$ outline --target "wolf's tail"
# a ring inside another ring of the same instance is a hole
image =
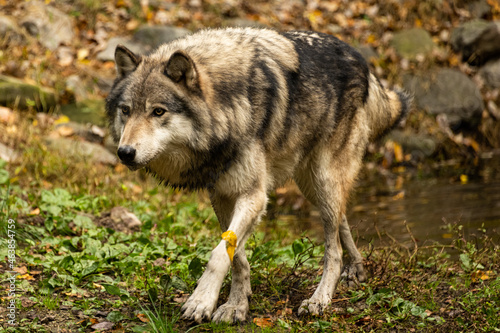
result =
[[[370,74],[369,85],[369,94],[365,104],[365,108],[368,114],[371,132],[370,135],[370,140],[373,141],[383,136],[400,123],[406,116],[410,109],[412,97],[403,91],[393,91],[384,88],[380,82],[373,74]]]

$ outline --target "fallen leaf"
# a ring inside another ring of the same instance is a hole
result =
[[[273,327],[274,324],[273,323],[270,318],[254,318],[253,321],[254,324],[260,327],[266,328],[267,327]]]
[[[137,314],[137,318],[143,322],[148,322],[150,321],[148,317],[144,314],[141,313]]]
[[[58,134],[64,137],[72,136],[74,133],[74,129],[68,126],[64,125],[57,128],[57,130]]]
[[[400,200],[404,198],[405,197],[405,193],[406,192],[402,191],[398,193],[391,198],[394,200]]]
[[[35,208],[35,209],[31,211],[28,215],[31,216],[35,216],[40,214],[40,210],[39,208]]]
[[[13,270],[22,275],[27,273],[27,269],[26,266],[21,266],[23,267],[15,267]]]
[[[84,48],[77,50],[77,59],[81,61],[88,57],[90,52],[89,53],[89,49]]]
[[[396,162],[402,162],[404,158],[402,147],[401,145],[395,142],[394,143],[394,154]]]
[[[61,116],[56,120],[54,122],[55,125],[67,123],[71,120],[65,115],[63,115]]]
[[[32,275],[28,274],[23,274],[25,275],[18,275],[17,277],[18,279],[29,280],[35,280],[35,279]]]

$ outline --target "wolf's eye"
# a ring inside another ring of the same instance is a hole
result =
[[[165,110],[160,108],[155,108],[153,111],[153,115],[158,117],[162,116],[165,112]]]
[[[120,109],[121,107],[122,114],[127,116],[128,115],[130,114],[130,108],[127,106],[121,106]]]

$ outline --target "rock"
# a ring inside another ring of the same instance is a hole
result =
[[[375,50],[369,45],[361,45],[357,47],[357,51],[361,54],[366,61],[370,63],[371,61],[376,60],[379,58],[379,57]]]
[[[0,123],[9,124],[13,123],[16,119],[16,117],[12,109],[0,106]]]
[[[417,107],[426,110],[433,115],[442,114],[446,115],[448,121],[452,129],[457,129],[463,125],[475,126],[479,123],[484,106],[483,101],[478,86],[467,76],[459,71],[451,69],[441,69],[435,74],[429,72],[419,76],[407,75],[403,77],[403,81],[405,89],[411,92],[414,96]]]
[[[105,148],[98,144],[82,141],[77,141],[67,138],[50,138],[50,137],[46,139],[48,146],[55,150],[59,150],[62,156],[66,156],[81,157],[86,159],[90,159],[94,163],[99,163],[113,165],[113,166],[117,164],[117,159],[115,155],[111,153]]]
[[[488,0],[455,0],[455,1],[454,5],[459,8],[463,8],[468,11],[469,11],[472,16],[473,17],[477,18],[481,18],[487,16],[491,13],[491,7],[488,3]]]
[[[55,130],[62,136],[70,136],[62,133],[61,129],[67,129],[68,133],[76,135],[84,139],[89,142],[99,143],[103,143],[107,132],[103,129],[95,125],[78,123],[71,121],[70,122],[56,125]]]
[[[80,123],[91,123],[96,125],[103,126],[106,124],[104,106],[105,101],[102,99],[87,99],[78,102],[78,100],[76,104],[69,104],[61,106],[61,113],[69,117],[73,121]]]
[[[126,209],[126,208],[118,206],[119,207],[114,207],[111,211],[110,216],[112,220],[116,223],[124,224],[127,229],[132,230],[139,230],[139,229],[142,224],[140,220],[138,219],[136,215]]]
[[[490,22],[478,19],[467,22],[454,29],[452,32],[450,40],[452,46],[455,51],[462,53],[462,59],[473,65],[482,65],[490,59],[500,57],[500,21]]]
[[[106,61],[114,60],[114,55],[117,44],[121,44],[125,46],[135,53],[140,54],[147,54],[162,44],[170,42],[178,38],[186,35],[190,33],[189,30],[181,28],[166,26],[143,26],[136,31],[132,38],[120,37],[114,37],[109,40],[105,49],[97,55],[97,60]]]
[[[404,30],[394,34],[391,42],[391,46],[395,48],[397,53],[403,57],[411,59],[417,58],[416,57],[421,54],[426,55],[429,55],[436,46],[432,39],[431,35],[425,30],[420,28],[412,28],[414,29]]]
[[[12,162],[16,160],[20,157],[20,154],[14,150],[8,147],[1,143],[0,144],[0,159],[1,159],[7,162]]]
[[[146,47],[150,49],[145,52],[148,52],[158,47],[163,44],[168,43],[178,38],[188,35],[190,32],[189,30],[182,28],[175,27],[169,26],[151,26],[145,25],[136,31],[133,36],[133,40],[138,43],[142,44]]]
[[[18,41],[19,42],[24,40],[24,36],[21,30],[14,21],[10,18],[6,16],[0,15],[0,40],[14,41]]]
[[[52,90],[29,84],[15,78],[2,75],[0,75],[0,105],[21,109],[28,109],[33,106],[38,111],[43,111],[47,112],[54,109],[56,106],[56,99],[55,94]]]
[[[121,37],[113,37],[108,41],[105,49],[97,54],[97,59],[103,61],[114,61],[114,57],[116,46],[119,44],[121,44],[128,48],[133,52],[137,54],[141,54],[145,53],[143,48],[144,46],[140,43],[133,41],[129,38]]]
[[[492,88],[500,88],[500,58],[499,60],[493,61],[488,62],[487,64],[480,69],[479,73],[480,75],[484,80],[487,85]]]
[[[112,329],[114,327],[115,323],[107,321],[103,321],[103,322],[92,325],[91,328],[95,330],[102,331],[108,331]]]
[[[410,153],[415,156],[423,155],[425,157],[429,157],[436,151],[437,143],[434,138],[430,136],[412,133],[405,132],[397,130],[392,130],[387,136],[387,138],[398,143],[402,146],[404,153]]]
[[[24,16],[21,22],[21,24],[31,35],[36,36],[41,44],[51,50],[55,50],[60,44],[71,45],[75,37],[72,20],[68,15],[53,7],[37,1],[32,1],[23,3],[24,9]]]

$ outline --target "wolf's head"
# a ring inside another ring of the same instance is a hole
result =
[[[204,121],[197,115],[204,106],[198,71],[192,59],[183,51],[175,51],[165,59],[160,57],[141,57],[136,55],[124,46],[118,45],[115,52],[115,59],[117,71],[117,77],[106,102],[106,106],[111,132],[115,140],[119,144],[117,153],[121,161],[131,169],[135,170],[145,166],[162,155],[174,153],[179,150],[191,148],[196,149],[204,140],[200,135],[200,127]]]

